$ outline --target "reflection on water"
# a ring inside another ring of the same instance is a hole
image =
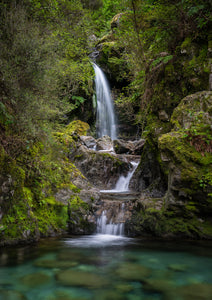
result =
[[[47,239],[31,246],[0,249],[0,300],[12,299],[17,300],[24,299],[35,300],[81,300],[85,299],[96,300],[120,300],[136,300],[145,299],[149,300],[166,299],[175,300],[211,299],[212,291],[212,246],[211,242],[172,242],[148,241],[117,236],[105,235],[98,234],[93,236],[69,237],[61,239]]]

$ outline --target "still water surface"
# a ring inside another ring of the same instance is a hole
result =
[[[149,300],[166,299],[192,299],[212,299],[212,242],[177,242],[151,241],[106,235],[95,235],[93,236],[69,237],[58,239],[46,239],[34,245],[21,247],[5,248],[0,250],[0,300],[10,299],[15,300],[25,299],[34,300],[82,300],[86,299],[111,300],[136,300],[145,299]]]

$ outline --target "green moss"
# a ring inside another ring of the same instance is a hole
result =
[[[90,129],[90,126],[86,123],[79,120],[77,120],[72,122],[68,125],[67,126],[65,130],[65,134],[66,133],[69,135],[73,135],[74,133],[78,133],[76,134],[83,136],[81,135],[86,135],[88,130]]]

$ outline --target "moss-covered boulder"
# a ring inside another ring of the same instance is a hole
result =
[[[178,107],[174,111],[171,121],[174,126],[173,131],[164,135],[159,138],[159,148],[161,152],[162,163],[169,169],[168,194],[169,199],[174,199],[177,201],[183,201],[187,206],[187,208],[199,213],[210,214],[212,207],[212,153],[212,135],[211,131],[212,117],[212,92],[205,91],[188,96],[182,100]]]
[[[204,91],[185,97],[175,109],[171,118],[172,131],[168,132],[161,131],[157,132],[156,127],[150,131],[143,151],[140,164],[136,172],[137,180],[133,181],[136,189],[141,189],[142,193],[137,206],[135,205],[131,218],[126,225],[127,231],[132,235],[145,234],[159,236],[167,238],[184,238],[188,237],[193,238],[212,238],[212,226],[210,217],[212,212],[212,132],[211,128],[212,120],[212,92]]]
[[[70,152],[69,157],[80,170],[87,179],[96,187],[101,189],[105,187],[106,188],[114,188],[116,182],[120,175],[121,174],[126,175],[130,168],[130,164],[116,155],[111,153],[101,152],[96,151],[88,149],[85,145],[78,144],[75,150]]]

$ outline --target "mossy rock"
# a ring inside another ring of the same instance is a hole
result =
[[[90,128],[89,124],[88,124],[84,122],[79,120],[74,120],[76,121],[72,121],[69,125],[68,124],[65,130],[66,133],[70,135],[73,135],[75,133],[81,136],[87,135],[87,132]]]

